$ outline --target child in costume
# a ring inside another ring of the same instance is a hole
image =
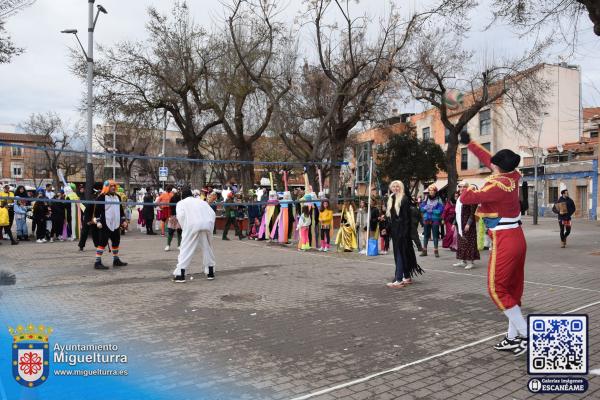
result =
[[[255,216],[253,224],[250,225],[250,228],[248,238],[251,240],[258,240],[259,236],[260,223],[259,219]]]
[[[263,219],[261,225],[259,233],[259,237],[263,237],[268,240],[273,240],[272,234],[277,223],[278,212],[277,207],[279,204],[277,197],[277,193],[272,189],[269,193],[269,197],[265,211],[263,215]]]
[[[27,219],[26,217],[27,213],[26,200],[20,200],[14,204],[14,209],[16,226],[17,238],[18,240],[27,241],[29,240],[28,234],[27,223]]]
[[[309,231],[311,224],[310,211],[308,206],[302,206],[302,213],[299,219],[298,226],[297,228],[300,232],[300,239],[298,245],[298,249],[301,251],[305,251],[311,249],[309,238]]]
[[[342,209],[340,228],[337,234],[336,243],[338,251],[342,251],[350,252],[356,250],[357,248],[356,225],[354,217],[354,208],[352,204],[346,201]]]
[[[387,254],[389,250],[390,240],[389,220],[384,211],[378,218],[379,231],[381,247],[381,254],[383,255]]]
[[[321,205],[319,216],[319,220],[321,231],[321,246],[318,251],[322,251],[326,252],[329,251],[330,245],[330,233],[333,228],[333,214],[330,208],[329,201],[324,200]]]

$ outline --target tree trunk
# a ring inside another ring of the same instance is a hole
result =
[[[240,184],[243,189],[247,191],[249,189],[253,187],[255,180],[254,168],[254,164],[244,164],[239,167],[240,175]],[[235,145],[239,152],[240,160],[245,161],[254,161],[254,151],[251,144],[249,144],[244,141],[238,141]]]
[[[129,196],[130,192],[131,180],[131,169],[133,168],[129,168],[123,175],[124,184],[125,188],[124,189],[126,194]]]
[[[205,186],[206,182],[205,169],[203,164],[194,162],[195,163],[190,163],[190,175],[188,180],[188,184],[191,185],[191,188],[200,188]],[[195,159],[202,159],[202,155],[196,145],[194,146],[188,146],[188,158]]]
[[[59,192],[61,182],[60,181],[57,170],[53,169],[52,172],[52,177],[54,188],[54,192],[57,193]]]
[[[318,195],[319,189],[318,179],[318,175],[316,169],[314,165],[311,165],[307,167],[307,172],[309,184],[312,186],[314,192]]]
[[[331,146],[331,163],[332,161],[330,177],[329,183],[330,193],[329,197],[332,210],[337,211],[338,207],[339,189],[341,167],[338,163],[343,161],[344,150],[345,140],[334,140],[332,137]]]
[[[578,2],[584,5],[588,11],[588,15],[594,26],[593,25],[594,34],[600,37],[600,4],[598,4],[597,0],[578,0]]]
[[[458,146],[458,136],[452,133],[449,137],[448,147],[446,151],[446,163],[448,178],[447,191],[449,199],[453,198],[457,186],[458,180],[458,173],[456,163],[457,152]]]

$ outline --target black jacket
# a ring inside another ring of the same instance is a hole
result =
[[[156,206],[148,205],[144,205],[142,209],[142,218],[145,220],[153,220],[154,218],[154,207]],[[154,201],[153,197],[149,194],[147,194],[143,199],[144,204],[145,203],[153,203]]]
[[[558,214],[558,220],[571,220],[572,215],[575,213],[576,209],[575,203],[570,197],[566,198],[561,196],[554,205],[552,209],[554,213]],[[566,203],[566,213],[561,214],[559,203]]]
[[[393,201],[392,206],[390,212],[391,217],[390,218],[391,234],[392,238],[405,238],[410,236],[411,220],[410,206],[408,198],[405,196],[400,200],[396,199],[396,195],[392,195]],[[399,213],[396,212],[396,208],[395,206],[397,201],[401,202],[400,204]]]
[[[93,204],[93,215],[96,219],[96,221],[101,223],[105,227],[107,226],[106,223],[105,204]],[[121,201],[120,196],[116,195],[117,199],[118,197],[120,212],[120,221],[121,223],[126,220],[124,209]],[[106,197],[104,194],[100,194],[96,199],[96,201],[100,201],[102,202],[106,201]]]
[[[393,242],[394,250],[394,258],[396,263],[399,263],[398,256],[402,259],[402,264],[405,271],[411,277],[424,272],[417,262],[410,233],[412,223],[410,207],[412,202],[405,195],[401,200],[397,200],[394,194],[393,199],[392,207],[390,211],[391,238]],[[399,211],[397,214],[395,205],[396,201],[400,201]]]

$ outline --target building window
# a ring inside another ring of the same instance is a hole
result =
[[[552,204],[556,203],[559,197],[559,188],[557,187],[549,187],[548,190],[548,197],[550,204]]]
[[[427,141],[431,140],[431,137],[430,128],[428,127],[422,129],[422,133],[423,141]]]
[[[180,138],[176,138],[175,141],[176,145],[181,146],[185,146],[185,142],[184,139]]]
[[[467,170],[468,168],[468,149],[466,148],[462,148],[461,151],[461,170]]]
[[[12,147],[12,156],[15,157],[22,157],[23,153],[23,149],[20,147]]]
[[[491,133],[491,111],[489,110],[484,110],[479,113],[480,127],[480,135],[487,135]]]
[[[491,144],[490,142],[486,142],[481,144],[485,149],[491,152]],[[479,168],[482,168],[487,167],[482,163],[480,162],[479,164]]]
[[[590,138],[598,138],[598,131],[591,131],[590,134]]]
[[[11,177],[14,178],[23,178],[23,170],[24,168],[23,163],[19,163],[13,162],[11,164]]]

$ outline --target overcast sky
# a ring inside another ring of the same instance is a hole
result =
[[[59,33],[63,29],[70,28],[79,29],[83,43],[87,48],[87,0],[38,0],[34,5],[9,19],[6,26],[16,45],[26,48],[26,53],[16,58],[9,64],[0,65],[0,129],[5,125],[22,123],[30,114],[53,110],[74,122],[80,118],[77,108],[85,88],[83,83],[70,73],[68,67],[67,47],[75,44],[73,36]],[[174,0],[98,0],[108,11],[108,15],[101,15],[96,29],[95,40],[105,46],[123,40],[141,40],[145,38],[146,9],[152,6],[168,12]],[[600,38],[593,35],[591,25],[586,15],[580,28],[580,44],[574,56],[567,62],[583,66],[583,106],[600,105]],[[509,29],[500,27],[490,32],[482,32],[477,28],[468,39],[468,46],[477,51],[484,51],[507,55],[526,47],[527,41],[516,37]],[[221,3],[217,0],[188,0],[191,12],[197,22],[208,27],[221,23],[224,13]],[[355,10],[373,15],[381,15],[389,9],[389,0],[363,0]],[[282,0],[281,7],[285,6],[284,14],[291,20],[301,6],[302,0]],[[474,25],[484,25],[490,16],[483,5],[475,12]],[[416,4],[422,4],[423,0],[394,0],[398,4],[414,8]],[[561,54],[567,54],[556,48],[546,61],[552,63],[558,62]],[[305,32],[303,39],[308,39]]]

